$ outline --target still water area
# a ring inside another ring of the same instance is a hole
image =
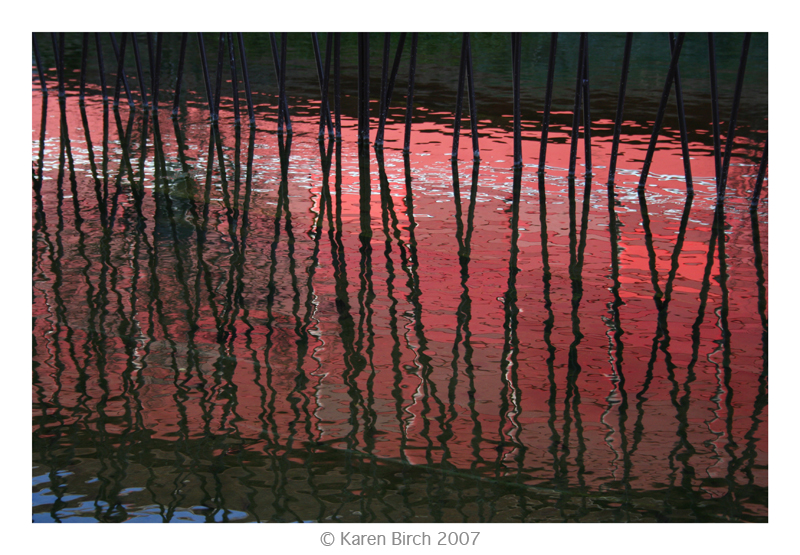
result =
[[[310,34],[288,34],[286,84],[293,134],[278,134],[278,90],[268,34],[245,34],[257,127],[248,127],[241,71],[237,78],[244,124],[235,126],[230,65],[224,65],[219,126],[210,125],[196,38],[190,33],[178,117],[171,116],[181,34],[164,34],[159,112],[141,110],[133,52],[128,48],[125,71],[137,108],[104,106],[92,38],[84,107],[79,104],[82,34],[65,35],[66,100],[60,103],[50,34],[37,34],[49,92],[44,96],[32,64],[33,522],[767,522],[768,504],[767,385],[768,177],[754,212],[749,206],[767,133],[767,37],[753,34],[724,203],[717,204],[706,34],[687,34],[680,66],[695,195],[688,197],[673,89],[647,185],[640,194],[637,187],[670,59],[668,34],[635,34],[614,187],[606,186],[625,34],[589,34],[592,175],[587,177],[584,141],[579,142],[576,179],[567,177],[579,34],[559,34],[546,172],[537,175],[550,39],[548,34],[522,34],[522,171],[514,172],[510,34],[472,34],[472,48],[481,160],[474,165],[466,104],[457,164],[450,157],[462,35],[420,34],[410,152],[403,154],[409,45],[400,61],[382,152],[358,147],[356,34],[342,34],[342,142],[318,142],[320,93]],[[718,34],[716,47],[723,139],[727,132],[743,34]],[[371,141],[377,130],[383,34],[371,35]],[[109,83],[115,80],[116,64],[108,33],[101,33]],[[208,33],[205,42],[214,79],[218,35]]]

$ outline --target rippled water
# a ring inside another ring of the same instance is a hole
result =
[[[449,161],[454,100],[453,68],[421,52],[411,154],[402,154],[406,60],[404,56],[382,155],[357,150],[355,100],[344,100],[342,144],[321,147],[317,140],[319,94],[303,53],[306,40],[293,35],[290,100],[294,135],[278,139],[270,53],[260,36],[247,38],[259,120],[256,131],[232,126],[231,96],[223,97],[220,127],[208,125],[197,67],[189,73],[180,117],[104,108],[95,84],[81,109],[73,77],[63,109],[53,93],[47,102],[33,82],[33,521],[342,521],[369,522],[672,521],[767,521],[767,180],[756,212],[748,210],[766,130],[766,48],[755,38],[725,204],[716,204],[706,74],[684,72],[695,195],[686,197],[678,129],[667,120],[644,195],[636,190],[666,63],[633,66],[615,190],[605,187],[622,47],[618,36],[596,36],[594,44],[615,54],[598,62],[592,93],[594,179],[567,179],[571,112],[554,116],[546,177],[537,177],[542,83],[531,85],[523,129],[524,169],[512,172],[510,78],[491,64],[505,52],[478,48],[500,39],[481,35],[474,41],[482,160],[474,166],[469,137],[461,139],[461,163]],[[722,121],[727,121],[741,38],[721,38]],[[546,68],[548,34],[525,39],[530,60]],[[560,44],[565,83],[575,67],[575,36],[563,35]],[[638,35],[640,58],[668,47],[664,36]],[[703,67],[702,36],[686,42],[690,69]],[[570,105],[575,83],[556,89],[554,107]],[[343,71],[356,73],[345,42]],[[446,58],[450,37],[432,43]]]

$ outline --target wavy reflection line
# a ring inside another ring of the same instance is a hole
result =
[[[618,216],[615,207],[617,203],[613,183],[609,182],[608,189],[609,232],[611,251],[611,276],[613,283],[611,288],[614,300],[607,305],[612,318],[606,322],[613,334],[609,339],[609,358],[612,363],[613,375],[613,388],[607,397],[608,405],[600,420],[605,423],[605,418],[615,404],[619,404],[618,415],[618,434],[623,468],[622,479],[614,481],[621,484],[623,488],[623,502],[621,508],[626,521],[630,521],[630,502],[631,492],[630,475],[632,468],[626,428],[628,403],[623,366],[624,354],[623,329],[620,314],[620,307],[625,305],[620,296],[620,287],[619,242],[620,236]],[[614,433],[613,426],[606,424],[610,429],[605,439],[615,456],[614,463],[620,456],[610,438]],[[616,478],[616,472],[612,472],[612,477]]]
[[[469,327],[472,319],[472,305],[467,282],[469,277],[468,264],[471,259],[471,244],[474,228],[475,210],[478,190],[479,168],[479,163],[477,160],[473,165],[470,193],[470,200],[467,217],[467,227],[464,239],[464,257],[460,258],[462,268],[461,272],[462,288],[462,302],[467,303],[458,307],[463,312],[462,332],[463,330],[464,362],[465,366],[464,371],[468,381],[468,406],[472,423],[472,438],[470,443],[472,448],[473,460],[470,469],[473,473],[484,461],[481,455],[482,429],[479,412],[476,407],[476,391],[473,359],[474,351],[471,341],[472,334]],[[478,504],[482,504],[482,481],[478,486],[481,493]],[[483,519],[482,505],[479,505],[479,513]]]
[[[571,316],[573,340],[569,347],[567,381],[565,392],[562,440],[562,454],[560,463],[564,474],[564,485],[568,484],[568,458],[570,454],[570,428],[574,417],[577,448],[575,459],[577,480],[581,491],[585,488],[584,475],[586,471],[584,460],[586,449],[580,407],[580,389],[577,382],[581,372],[581,367],[578,361],[578,347],[584,337],[580,327],[579,309],[583,294],[583,284],[582,273],[587,235],[591,193],[591,176],[587,175],[585,183],[581,220],[581,229],[578,239],[575,218],[575,196],[574,179],[570,180],[570,192],[569,196],[570,210],[570,272],[572,290],[571,309]],[[557,504],[564,508],[566,500],[563,495]],[[577,521],[584,511],[578,511]],[[585,498],[580,509],[585,509]]]
[[[277,250],[280,242],[281,224],[282,218],[287,237],[291,230],[288,202],[288,167],[291,149],[291,135],[284,140],[282,134],[278,135],[281,169],[281,179],[278,192],[278,202],[275,215],[273,240],[270,247],[270,266],[267,290],[267,334],[265,346],[265,366],[267,378],[267,386],[271,392],[271,397],[268,403],[267,419],[270,423],[273,431],[272,443],[267,452],[271,459],[273,475],[272,493],[274,498],[273,505],[275,511],[274,520],[282,521],[285,514],[290,513],[292,520],[301,520],[288,504],[290,500],[286,490],[287,483],[288,457],[293,438],[293,430],[288,431],[285,445],[281,444],[280,431],[275,415],[277,391],[271,383],[276,376],[276,369],[269,357],[274,345],[273,337],[276,331],[276,319],[273,309],[278,291],[275,277],[278,265]],[[297,415],[296,403],[295,399],[289,399],[296,419]],[[287,238],[287,242],[292,245],[293,238]],[[278,450],[283,450],[283,456],[278,455]],[[296,290],[296,274],[293,281]]]
[[[518,245],[519,235],[519,219],[522,167],[514,168],[512,196],[512,212],[509,224],[511,233],[507,290],[503,297],[504,311],[504,342],[501,358],[500,372],[501,382],[499,421],[497,455],[494,471],[499,483],[503,470],[505,460],[513,458],[517,463],[516,482],[521,479],[527,447],[519,438],[523,430],[518,418],[522,410],[520,392],[517,373],[518,369],[519,338],[517,332],[519,321],[519,313],[516,283],[517,275],[520,271],[518,265],[519,249]],[[491,502],[489,522],[495,516],[495,505]],[[523,495],[520,499],[524,511]],[[510,451],[506,451],[506,446],[510,447]]]
[[[453,160],[452,167],[456,231],[460,269],[460,282],[462,290],[459,305],[456,311],[457,322],[452,351],[453,358],[451,364],[453,371],[448,390],[448,399],[450,416],[445,423],[449,440],[453,435],[452,424],[458,417],[458,412],[456,408],[456,394],[459,378],[459,343],[463,343],[465,351],[464,362],[468,365],[471,361],[471,354],[466,351],[471,348],[469,337],[469,321],[471,317],[471,301],[467,284],[469,277],[470,245],[472,231],[474,211],[474,203],[476,194],[479,165],[479,160],[475,160],[473,166],[473,176],[469,208],[467,218],[467,229],[465,233],[462,212],[462,206],[457,161]],[[461,516],[464,522],[468,522],[468,516],[464,511],[464,500],[463,491],[459,488],[454,488],[457,498],[457,504],[456,509]],[[471,370],[465,373],[470,381],[467,393],[471,410],[474,415],[474,375]],[[456,469],[451,463],[448,468]]]
[[[97,209],[99,213],[101,225],[104,229],[107,225],[107,207],[105,203],[105,197],[107,197],[107,182],[102,182],[98,174],[97,165],[95,161],[94,150],[91,138],[89,121],[87,116],[85,104],[81,103],[80,108],[81,117],[84,129],[84,138],[89,161],[91,175],[94,182],[95,199],[97,204]],[[108,114],[108,104],[104,105],[104,130],[107,130]],[[103,160],[107,160],[104,156]]]
[[[115,109],[114,111],[117,134],[121,148],[121,157],[116,179],[115,180],[115,191],[109,211],[109,228],[113,229],[116,219],[116,214],[119,201],[123,189],[122,184],[123,175],[127,173],[129,182],[129,186],[132,191],[134,187],[134,174],[130,158],[130,143],[133,133],[133,126],[135,119],[135,111],[129,112],[127,127],[124,132],[119,111]]]
[[[408,445],[407,424],[407,419],[404,415],[404,398],[402,389],[403,375],[401,368],[402,354],[397,313],[398,300],[394,293],[395,287],[396,272],[392,258],[392,245],[393,239],[391,225],[396,229],[396,217],[394,213],[388,180],[383,162],[383,151],[379,149],[376,153],[379,167],[382,229],[384,236],[384,253],[386,272],[386,280],[387,296],[391,302],[388,309],[389,317],[389,331],[392,342],[392,348],[391,352],[393,381],[392,386],[392,396],[395,402],[395,416],[400,437],[398,449],[402,457]],[[390,508],[384,501],[384,515],[387,520],[391,520],[388,510]],[[410,514],[406,515],[407,522],[413,514],[413,510]],[[402,265],[402,245],[399,245]]]
[[[704,271],[699,294],[699,300],[698,313],[692,326],[692,350],[690,362],[687,366],[687,375],[683,387],[684,394],[679,401],[680,405],[688,410],[691,397],[691,385],[696,379],[694,368],[699,358],[700,338],[701,326],[704,319],[710,285],[710,277],[714,263],[718,230],[716,225],[712,225],[708,246]],[[695,470],[689,463],[689,458],[697,452],[691,444],[686,444],[685,455],[682,455],[682,481],[685,489],[693,491],[693,484],[695,477]]]
[[[200,308],[199,299],[197,305],[193,306],[188,285],[189,281],[185,266],[182,245],[178,228],[178,220],[183,218],[183,208],[178,182],[170,184],[158,126],[154,126],[155,145],[160,161],[156,169],[160,172],[157,187],[166,206],[166,214],[171,232],[177,282],[181,285],[182,295],[187,312],[187,320],[190,324],[187,337],[187,373],[183,377],[177,363],[177,358],[173,356],[173,382],[176,387],[174,398],[181,415],[181,430],[184,441],[189,439],[185,406],[192,386],[188,385],[192,379],[192,368],[196,371],[205,391],[205,381],[202,376],[195,337]],[[222,433],[218,436],[206,434],[206,439],[217,448],[218,455],[211,455],[215,483],[219,482],[217,472],[224,468],[223,461],[227,455],[238,454],[241,460],[241,449],[235,447],[243,442],[236,423],[242,419],[236,412],[236,387],[233,378],[238,359],[219,337],[224,324],[218,320],[217,325],[219,350],[216,360],[213,364],[217,398],[225,398],[219,428]],[[174,125],[178,147],[178,162],[182,168],[189,169],[182,152],[182,135],[178,126]],[[189,210],[193,212],[193,183],[190,179],[187,183],[188,190]],[[229,431],[225,428],[228,415],[233,415]],[[221,506],[219,487],[214,502]],[[227,521],[228,513],[226,509],[222,515],[222,520]],[[203,249],[198,247],[198,258],[202,257]],[[210,414],[204,409],[208,423]],[[220,378],[225,380],[225,384],[221,385]],[[206,407],[211,404],[202,402]],[[176,481],[181,473],[177,472]],[[213,295],[209,289],[209,297]]]
[[[693,194],[687,194],[676,240],[671,256],[671,265],[667,280],[663,291],[656,286],[659,282],[653,238],[650,226],[649,213],[643,191],[639,191],[640,206],[651,275],[651,281],[654,285],[654,301],[657,311],[657,327],[647,368],[647,377],[652,378],[658,349],[664,353],[667,378],[672,386],[669,393],[671,402],[676,410],[676,416],[678,440],[669,453],[668,463],[671,470],[668,487],[670,491],[674,488],[677,471],[675,464],[678,452],[684,448],[687,456],[682,456],[682,482],[681,489],[690,495],[691,510],[695,512],[695,505],[690,482],[687,489],[686,476],[694,472],[690,464],[691,455],[694,451],[687,434],[688,426],[687,414],[688,406],[678,401],[679,385],[675,376],[675,368],[669,348],[671,338],[668,327],[668,311],[675,278],[679,265],[679,260],[685,238],[690,213],[693,201]],[[642,421],[645,387],[650,384],[646,379],[637,407],[642,408],[637,421],[638,428],[643,433]],[[665,503],[664,517],[668,519],[673,510],[670,500],[671,496],[667,496]],[[638,440],[643,436],[638,436],[634,443],[634,448],[638,447]]]
[[[357,296],[359,320],[357,324],[353,347],[353,359],[352,371],[348,377],[350,391],[356,394],[351,403],[351,411],[352,439],[356,438],[355,428],[358,424],[359,408],[363,418],[363,427],[362,438],[365,453],[371,455],[374,448],[375,414],[372,405],[374,401],[372,382],[374,375],[373,353],[374,349],[374,333],[372,329],[372,303],[375,296],[372,281],[372,248],[370,240],[372,236],[369,209],[369,200],[371,188],[369,170],[369,148],[359,148],[359,182],[361,206],[360,217],[361,232],[359,237],[361,245],[359,249],[360,258],[359,265],[359,291]],[[364,458],[358,456],[358,471],[362,477],[361,492],[359,498],[363,522],[368,514],[364,492],[369,490],[367,473],[363,471]],[[369,366],[371,373],[366,380],[367,397],[365,401],[357,381],[360,375]],[[374,465],[374,460],[370,458],[370,466]],[[350,475],[347,481],[353,480]]]
[[[768,380],[767,340],[766,293],[758,219],[755,210],[750,213],[757,280],[758,300],[758,311],[761,319],[762,329],[763,368],[758,378],[758,388],[751,416],[752,424],[744,436],[747,441],[736,466],[736,471],[741,470],[747,479],[746,485],[737,492],[737,499],[747,498],[753,502],[767,506],[766,488],[755,486],[755,476],[753,471],[758,459],[757,445],[759,440],[756,435],[763,420],[759,417],[768,403],[768,394],[767,390]]]
[[[728,278],[727,257],[725,251],[725,244],[727,240],[725,232],[725,211],[723,203],[717,203],[718,214],[717,221],[719,228],[718,235],[719,281],[721,292],[721,305],[719,311],[719,326],[721,330],[722,339],[721,343],[722,353],[721,369],[723,376],[723,384],[726,392],[724,401],[726,414],[725,427],[726,442],[724,448],[728,458],[727,471],[725,478],[727,492],[723,499],[730,520],[741,520],[741,505],[737,504],[735,500],[737,490],[736,473],[738,467],[736,450],[738,446],[733,433],[734,411],[733,403],[734,391],[731,382],[732,375],[731,366],[731,333],[728,320],[730,300],[728,285]]]
[[[51,335],[52,347],[51,355],[52,359],[54,389],[51,394],[47,408],[53,408],[49,418],[41,418],[39,460],[48,470],[49,489],[54,497],[49,513],[51,519],[56,522],[62,522],[58,512],[65,507],[66,482],[59,469],[65,466],[62,445],[63,436],[75,429],[80,413],[88,413],[85,392],[85,380],[79,379],[76,384],[77,406],[72,408],[73,416],[62,415],[62,409],[68,409],[60,402],[67,365],[62,358],[62,342],[69,346],[67,355],[73,368],[79,369],[72,339],[74,333],[67,317],[68,313],[61,292],[63,277],[61,262],[64,251],[62,237],[64,223],[62,207],[63,199],[63,185],[65,161],[65,144],[60,141],[58,171],[56,184],[57,202],[56,206],[57,220],[54,236],[54,243],[50,241],[46,226],[42,217],[42,237],[47,247],[52,283],[51,287],[54,301],[52,310],[53,316]],[[72,449],[66,448],[67,461],[73,456]],[[46,426],[51,422],[57,422],[51,431],[47,431]],[[65,338],[61,339],[62,324],[66,331]],[[70,425],[66,426],[67,421],[71,421]]]

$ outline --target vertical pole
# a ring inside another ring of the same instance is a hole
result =
[[[470,34],[466,32],[467,71],[467,83],[470,113],[471,131],[472,135],[473,153],[474,162],[480,159],[480,153],[478,137],[477,122],[477,108],[475,100],[475,93],[473,69],[471,50]]]
[[[386,88],[385,95],[385,109],[382,110],[378,133],[376,140],[376,146],[383,146],[385,124],[388,113],[388,108],[390,104],[394,86],[402,54],[407,33],[404,32],[400,34],[392,67]]]
[[[293,132],[288,110],[288,101],[286,93],[286,67],[287,57],[288,35],[287,33],[282,33],[281,38],[281,53],[280,76],[280,95],[283,100],[283,108],[287,134]]]
[[[336,32],[334,36],[334,92],[335,114],[335,130],[336,140],[341,141],[341,97],[340,78],[341,62],[340,58],[341,48],[341,33]]]
[[[121,36],[121,43],[118,51],[116,41],[113,33],[110,33],[111,42],[114,50],[117,61],[117,74],[115,88],[114,108],[118,107],[120,98],[120,82],[124,87],[129,107],[133,108],[134,104],[124,69],[124,62],[127,40],[127,35],[123,32]]]
[[[137,70],[137,77],[139,81],[142,105],[143,105],[144,109],[148,109],[149,107],[145,90],[144,81],[137,39],[136,38],[136,33],[132,32],[130,34],[132,42]]]
[[[225,34],[221,32],[219,35],[217,67],[214,102],[214,121],[218,121],[221,95],[221,86],[223,69]]]
[[[65,87],[65,33],[58,33],[58,56],[59,66],[61,74],[61,86],[60,97],[66,98]]]
[[[627,33],[623,57],[622,70],[615,123],[610,162],[609,167],[608,184],[613,186],[615,179],[615,174],[621,129],[627,80],[629,68],[633,33]]]
[[[238,78],[236,68],[236,63],[233,37],[232,33],[227,33],[227,38],[231,71],[232,89],[234,105],[234,122],[236,126],[240,126],[239,92],[238,91]]]
[[[358,73],[357,83],[358,87],[358,143],[362,141],[364,121],[363,115],[364,109],[363,103],[364,89],[363,80],[364,82],[364,69],[363,71],[364,62],[363,58],[364,54],[363,40],[364,41],[363,33],[357,33],[357,51]]]
[[[152,95],[151,93],[152,100],[153,112],[158,112],[158,100],[160,84],[160,77],[161,61],[162,47],[163,33],[156,33],[156,44],[155,61],[153,65],[154,71],[152,81]]]
[[[62,57],[59,50],[59,38],[57,33],[51,33],[51,38],[52,40],[56,65],[58,82],[58,94],[59,98],[65,98],[64,79],[64,73],[62,63]],[[63,38],[63,33],[60,34]],[[63,53],[63,48],[60,52]]]
[[[549,129],[550,114],[552,102],[552,95],[557,45],[558,37],[558,33],[555,32],[551,34],[550,54],[549,58],[545,102],[540,148],[538,173],[544,173],[546,158],[547,141],[548,137]]]
[[[206,54],[202,32],[198,32],[197,36],[203,74],[207,97],[210,118],[214,121],[214,104],[213,95],[211,89]]]
[[[107,104],[109,99],[108,96],[106,84],[103,55],[101,42],[99,33],[95,33],[95,43],[97,51],[98,60],[98,64],[101,86],[102,96],[104,104]]]
[[[462,43],[458,83],[456,107],[454,120],[453,137],[451,159],[458,160],[458,153],[460,134],[460,130],[462,115],[462,106],[466,68],[466,33],[462,37]]]
[[[722,167],[721,186],[718,195],[721,200],[724,197],[727,181],[730,160],[732,151],[739,106],[740,102],[747,59],[751,37],[751,33],[745,33],[736,84],[734,94],[734,98],[731,116],[728,127],[728,132],[726,138],[726,145]]]
[[[41,58],[35,33],[32,33],[32,43],[35,60],[36,65],[42,93],[46,95],[47,89],[43,67],[41,62]]]
[[[755,210],[758,204],[762,186],[766,171],[767,165],[768,147],[767,140],[765,140],[764,149],[754,190],[751,201],[751,210]]]
[[[584,53],[585,49],[586,34],[582,32],[580,36],[578,61],[577,78],[573,110],[571,142],[568,177],[574,178],[575,173],[577,153],[578,131],[580,123],[580,109],[582,92],[583,76],[583,67],[585,59]]]
[[[370,91],[369,82],[369,33],[359,33],[359,47],[360,89],[359,100],[360,110],[359,143],[369,142],[369,95]]]
[[[584,41],[585,45],[583,55],[583,77],[582,90],[583,108],[584,124],[583,122],[584,132],[585,164],[585,173],[587,178],[591,178],[592,172],[591,141],[591,122],[590,103],[589,88],[588,65],[588,33],[582,33],[586,36]]]
[[[150,87],[151,93],[150,97],[152,106],[154,84],[155,74],[155,54],[153,37],[153,33],[147,31],[146,35],[148,51],[148,60],[150,80]]]
[[[248,113],[251,127],[255,127],[255,120],[254,109],[251,90],[245,49],[244,45],[243,34],[241,33],[237,33],[238,43],[245,89],[248,107]]]
[[[311,34],[314,57],[321,97],[320,102],[320,116],[318,132],[318,139],[322,140],[324,136],[324,128],[326,119],[324,113],[324,109],[325,103],[322,97],[323,84],[324,78],[322,70],[322,66],[321,57],[317,33],[313,31]]]
[[[720,128],[718,94],[716,65],[715,42],[714,33],[708,32],[709,62],[710,79],[712,110],[712,126],[714,145],[716,187],[718,191],[721,184],[721,151]]]
[[[638,188],[643,189],[647,179],[655,148],[663,120],[665,110],[676,71],[678,62],[684,39],[686,33],[679,33],[676,42],[675,49],[673,50],[671,60],[664,87],[650,142],[648,148],[639,183]]]
[[[276,81],[279,89],[278,102],[278,132],[282,134],[284,123],[284,112],[283,97],[280,91],[280,68],[279,53],[276,39],[274,33],[270,31],[269,35],[274,67],[276,75]]]
[[[325,65],[324,72],[323,89],[322,93],[324,106],[324,113],[326,120],[328,129],[329,139],[334,139],[334,133],[333,124],[330,111],[329,90],[331,67],[332,46],[333,36],[329,31],[326,35],[326,44]]]
[[[178,117],[179,107],[179,103],[185,60],[185,56],[187,43],[188,33],[184,32],[181,35],[181,43],[179,57],[179,62],[177,70],[177,80],[176,82],[174,98],[172,114],[173,118]]]
[[[412,33],[412,34],[412,39],[409,68],[409,80],[407,100],[407,105],[405,121],[404,146],[403,150],[407,154],[410,150],[410,139],[411,123],[413,111],[413,103],[415,74],[418,38],[418,33]]]
[[[514,121],[513,126],[514,138],[513,136],[514,160],[513,165],[515,169],[520,169],[522,165],[521,138],[521,120],[520,75],[521,67],[520,60],[521,50],[520,46],[521,40],[521,33],[511,33],[512,63],[512,83],[513,105],[513,113]]]
[[[675,80],[676,99],[679,119],[679,126],[686,183],[687,194],[693,194],[693,186],[687,132],[679,69],[676,65]],[[674,33],[669,32],[669,37],[670,47],[671,53],[674,49],[675,43]]]
[[[327,75],[323,70],[318,38],[316,31],[311,33],[318,80],[321,95],[319,128],[318,137],[321,140],[324,136],[325,127],[330,121],[330,113],[327,100]],[[330,49],[327,50],[329,54]]]
[[[88,37],[89,33],[84,32],[82,35],[82,45],[81,68],[80,72],[81,76],[79,98],[79,102],[82,106],[85,101],[86,72],[87,68],[88,48]]]
[[[387,85],[389,69],[389,60],[391,33],[386,32],[384,36],[383,54],[382,58],[381,85],[379,108],[379,127],[375,141],[375,148],[383,148],[383,140],[382,133],[385,120],[387,107],[386,105]]]

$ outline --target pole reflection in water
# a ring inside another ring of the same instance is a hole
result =
[[[335,91],[356,84],[357,64],[339,63],[339,36],[327,41],[324,73],[309,82],[335,95],[333,106],[294,98],[284,36],[273,61],[281,92],[268,102],[253,94],[255,126],[236,125],[233,98],[207,96],[202,76],[184,72],[180,112],[119,111],[88,81],[83,105],[71,80],[64,99],[50,75],[51,102],[34,79],[33,186],[33,521],[295,522],[766,521],[768,388],[767,181],[759,176],[759,204],[751,209],[750,193],[764,148],[733,149],[725,198],[718,201],[713,136],[692,140],[694,194],[686,195],[681,134],[659,135],[652,166],[676,171],[652,175],[646,196],[631,160],[644,160],[651,128],[615,127],[618,82],[605,106],[593,65],[592,114],[609,114],[607,127],[589,119],[588,90],[579,81],[588,60],[571,54],[561,80],[570,83],[548,118],[547,173],[535,171],[539,160],[514,169],[515,135],[480,127],[482,161],[452,157],[452,120],[440,121],[416,106],[410,149],[404,152],[407,107],[399,100],[380,111],[384,147],[373,150],[357,134],[367,128],[368,106]],[[577,129],[582,120],[558,113],[559,102],[583,111],[596,175],[620,151],[607,187],[580,176]],[[636,118],[631,80],[626,89],[625,118]],[[521,140],[528,143],[523,70]],[[219,107],[219,122],[209,123],[209,98]],[[396,54],[390,77],[403,89]],[[686,117],[690,121],[689,81],[684,70]],[[163,44],[165,74],[171,46],[167,35]],[[234,36],[229,34],[227,56],[234,63]],[[248,46],[251,78],[258,52]],[[328,87],[332,49],[334,86]],[[540,152],[534,141],[521,152]]]

